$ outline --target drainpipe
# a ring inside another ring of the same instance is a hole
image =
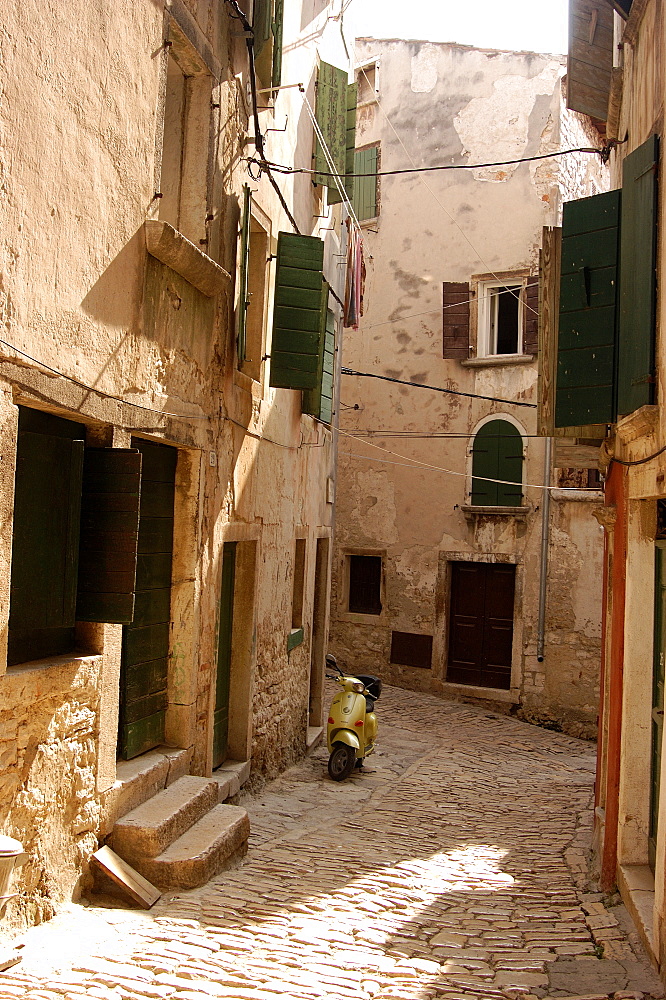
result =
[[[546,437],[545,442],[544,467],[544,484],[542,510],[541,552],[537,642],[537,662],[543,662],[544,658],[545,634],[545,618],[547,589],[548,555],[551,493],[550,489],[551,481],[552,437]]]

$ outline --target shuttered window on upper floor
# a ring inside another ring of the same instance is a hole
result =
[[[333,395],[335,352],[335,321],[332,311],[326,310],[325,328],[317,375],[317,383],[314,389],[303,391],[302,412],[310,414],[327,423],[331,423],[333,411]]]
[[[326,146],[326,150],[316,135],[314,146],[314,183],[323,185],[329,192],[329,201],[332,193],[333,201],[340,197],[339,192],[333,173],[333,168],[342,179],[347,171],[348,119],[351,115],[348,104],[353,103],[354,136],[355,134],[356,86],[350,92],[347,72],[324,61],[320,61],[317,74],[315,109],[315,117]]]
[[[488,506],[520,506],[523,494],[523,442],[521,434],[514,425],[505,420],[498,419],[490,421],[481,427],[474,438],[472,456],[473,460],[472,473],[473,477],[471,501],[473,505]]]
[[[563,214],[559,320],[556,380],[555,428],[562,429],[608,424],[654,399],[654,347],[655,325],[658,137],[654,136],[627,156],[623,165],[623,188],[565,205]]]
[[[354,210],[359,221],[376,218],[379,213],[378,186],[378,146],[373,146],[363,149],[356,149],[354,163],[355,183],[353,203]]]
[[[284,0],[254,0],[252,22],[254,38],[255,71],[264,87],[279,87],[281,82],[283,33]]]
[[[328,287],[323,278],[323,241],[317,238],[281,232],[278,237],[271,356],[270,385],[282,388],[315,390],[322,385],[322,361],[326,340],[326,315]]]
[[[14,664],[73,651],[75,639],[74,627],[77,620],[118,623],[132,621],[137,554],[141,456],[132,449],[85,449],[85,425],[21,406],[17,441],[8,641],[8,664]]]
[[[354,176],[355,167],[356,116],[358,87],[356,83],[348,84],[347,91],[346,145],[344,187],[348,199],[353,200],[356,180]],[[343,200],[339,187],[333,179],[328,178],[328,205],[339,203]]]

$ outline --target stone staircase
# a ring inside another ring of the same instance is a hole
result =
[[[141,874],[160,889],[182,889],[200,886],[224,869],[232,865],[246,853],[249,834],[249,820],[245,810],[237,806],[221,803],[219,798],[228,791],[218,778],[209,779],[185,774],[115,821],[108,843],[110,847]]]

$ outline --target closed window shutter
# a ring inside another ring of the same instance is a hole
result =
[[[378,152],[377,147],[369,148],[355,151],[354,172],[357,175],[354,180],[354,190],[353,205],[355,213],[359,221],[375,218],[377,214],[377,168]],[[358,176],[360,174],[369,176]]]
[[[283,30],[284,0],[275,0],[275,12],[272,26],[273,42],[272,85],[275,89],[281,85],[282,60]]]
[[[528,277],[524,293],[524,300],[523,349],[523,354],[538,355],[539,331],[539,276]]]
[[[348,77],[346,72],[321,60],[318,71],[315,110],[316,119],[337,172],[344,178],[346,167],[347,125],[347,97]],[[318,138],[315,143],[315,183],[335,187],[335,180],[330,176],[331,168]]]
[[[354,176],[355,168],[356,117],[358,85],[354,83],[347,86],[347,121],[345,175],[344,186],[348,199],[353,202],[355,180]],[[329,185],[328,194],[328,204],[339,203],[342,199],[337,185]]]
[[[141,455],[137,449],[86,449],[83,470],[78,588],[76,614],[77,620],[111,623],[127,623],[133,621],[134,611],[139,522]]]
[[[518,430],[511,424],[503,420],[493,420],[484,425],[475,436],[473,447],[473,463],[472,504],[482,506],[519,506],[522,498],[522,475],[523,455],[522,438]],[[503,480],[506,482],[497,482],[488,480]]]
[[[469,284],[465,282],[443,282],[443,359],[451,359],[464,360],[469,358],[469,310],[470,288]]]
[[[249,271],[250,235],[251,205],[251,188],[247,185],[243,186],[243,204],[241,220],[241,239],[239,269],[239,288],[237,334],[237,355],[239,364],[246,360],[247,313],[249,302],[248,291]]]
[[[620,239],[619,326],[617,375],[617,414],[627,414],[644,405],[652,403],[654,396],[654,352],[656,265],[656,237],[658,137],[654,135],[624,159],[623,176]]]
[[[567,107],[605,122],[607,118],[613,62],[613,11],[610,3],[596,0],[569,0],[569,40],[567,70]]]
[[[325,322],[326,297],[323,292],[323,241],[317,238],[280,232],[278,240],[270,376],[270,386],[295,389],[317,389],[321,362],[322,340]]]
[[[321,342],[322,349],[320,365],[318,371],[318,382],[316,387],[303,393],[302,411],[308,413],[329,424],[332,418],[334,365],[335,351],[335,320],[333,314],[325,308],[328,297],[328,286],[325,282],[323,293],[325,297],[323,313],[325,317],[325,328]]]
[[[563,214],[559,323],[556,384],[555,426],[559,428],[608,423],[615,419],[616,295],[618,276],[619,226],[621,198],[619,190],[564,204]]]
[[[272,38],[272,0],[254,0],[253,7],[253,17],[254,49],[255,59],[259,59],[263,54],[267,44]]]
[[[380,615],[382,610],[381,597],[381,582],[382,560],[381,556],[350,555],[349,560],[349,599],[348,606],[349,612],[356,613]]]

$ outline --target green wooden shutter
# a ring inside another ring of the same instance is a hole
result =
[[[354,210],[359,221],[375,218],[377,214],[377,170],[378,150],[376,146],[355,151],[354,172],[356,174],[353,201]],[[370,175],[358,177],[359,174]]]
[[[141,454],[137,449],[87,449],[84,456],[79,555],[78,590],[76,609],[76,620],[112,623],[132,622],[134,615],[135,586],[139,525]]]
[[[21,407],[20,412],[16,462],[8,640],[8,661],[10,665],[70,651],[73,647],[75,618],[81,489],[84,443],[77,435],[84,435],[82,425]]]
[[[620,208],[621,198],[619,190],[564,204],[562,235],[561,275],[556,389],[555,426],[561,428],[612,422],[615,418],[616,311]]]
[[[270,386],[295,389],[317,389],[320,364],[322,333],[324,326],[322,315],[326,307],[326,298],[323,294],[323,241],[317,238],[280,232],[278,239],[271,356]]]
[[[254,35],[254,49],[255,59],[259,59],[264,52],[267,44],[272,38],[272,0],[254,0],[253,7],[253,19],[252,23]]]
[[[493,420],[482,426],[474,439],[473,450],[473,463],[472,504],[483,506],[519,506],[522,500],[523,456],[523,447],[522,438],[518,430],[506,420]],[[493,482],[488,480],[504,480],[505,482]]]
[[[344,185],[348,198],[352,201],[354,192],[355,143],[356,137],[356,117],[358,85],[354,83],[347,86],[347,119],[346,142],[345,178]],[[328,204],[339,203],[342,199],[338,187],[329,183],[328,192]]]
[[[284,0],[275,0],[275,12],[272,27],[273,41],[272,82],[272,87],[276,88],[280,86],[281,82],[282,62],[283,32]]]
[[[617,414],[626,414],[654,400],[654,347],[656,291],[657,169],[659,152],[658,137],[654,135],[624,159],[623,170],[620,246],[619,325],[617,379]]]
[[[346,168],[347,123],[347,97],[348,77],[346,72],[321,60],[318,70],[315,110],[315,116],[336,169],[343,178]],[[318,138],[315,143],[315,174],[314,183],[334,187],[336,182],[330,175],[331,169]]]
[[[249,303],[248,290],[249,272],[251,201],[251,188],[247,185],[243,186],[243,205],[241,221],[241,238],[239,272],[239,288],[237,334],[237,355],[239,364],[245,361],[246,353],[247,314]]]
[[[322,336],[321,345],[320,363],[318,371],[318,382],[316,387],[303,393],[302,412],[310,414],[325,422],[330,423],[332,419],[335,348],[335,320],[333,314],[325,308],[328,297],[328,286],[325,282],[323,293],[325,299],[322,314],[322,319],[325,315],[325,329]]]

